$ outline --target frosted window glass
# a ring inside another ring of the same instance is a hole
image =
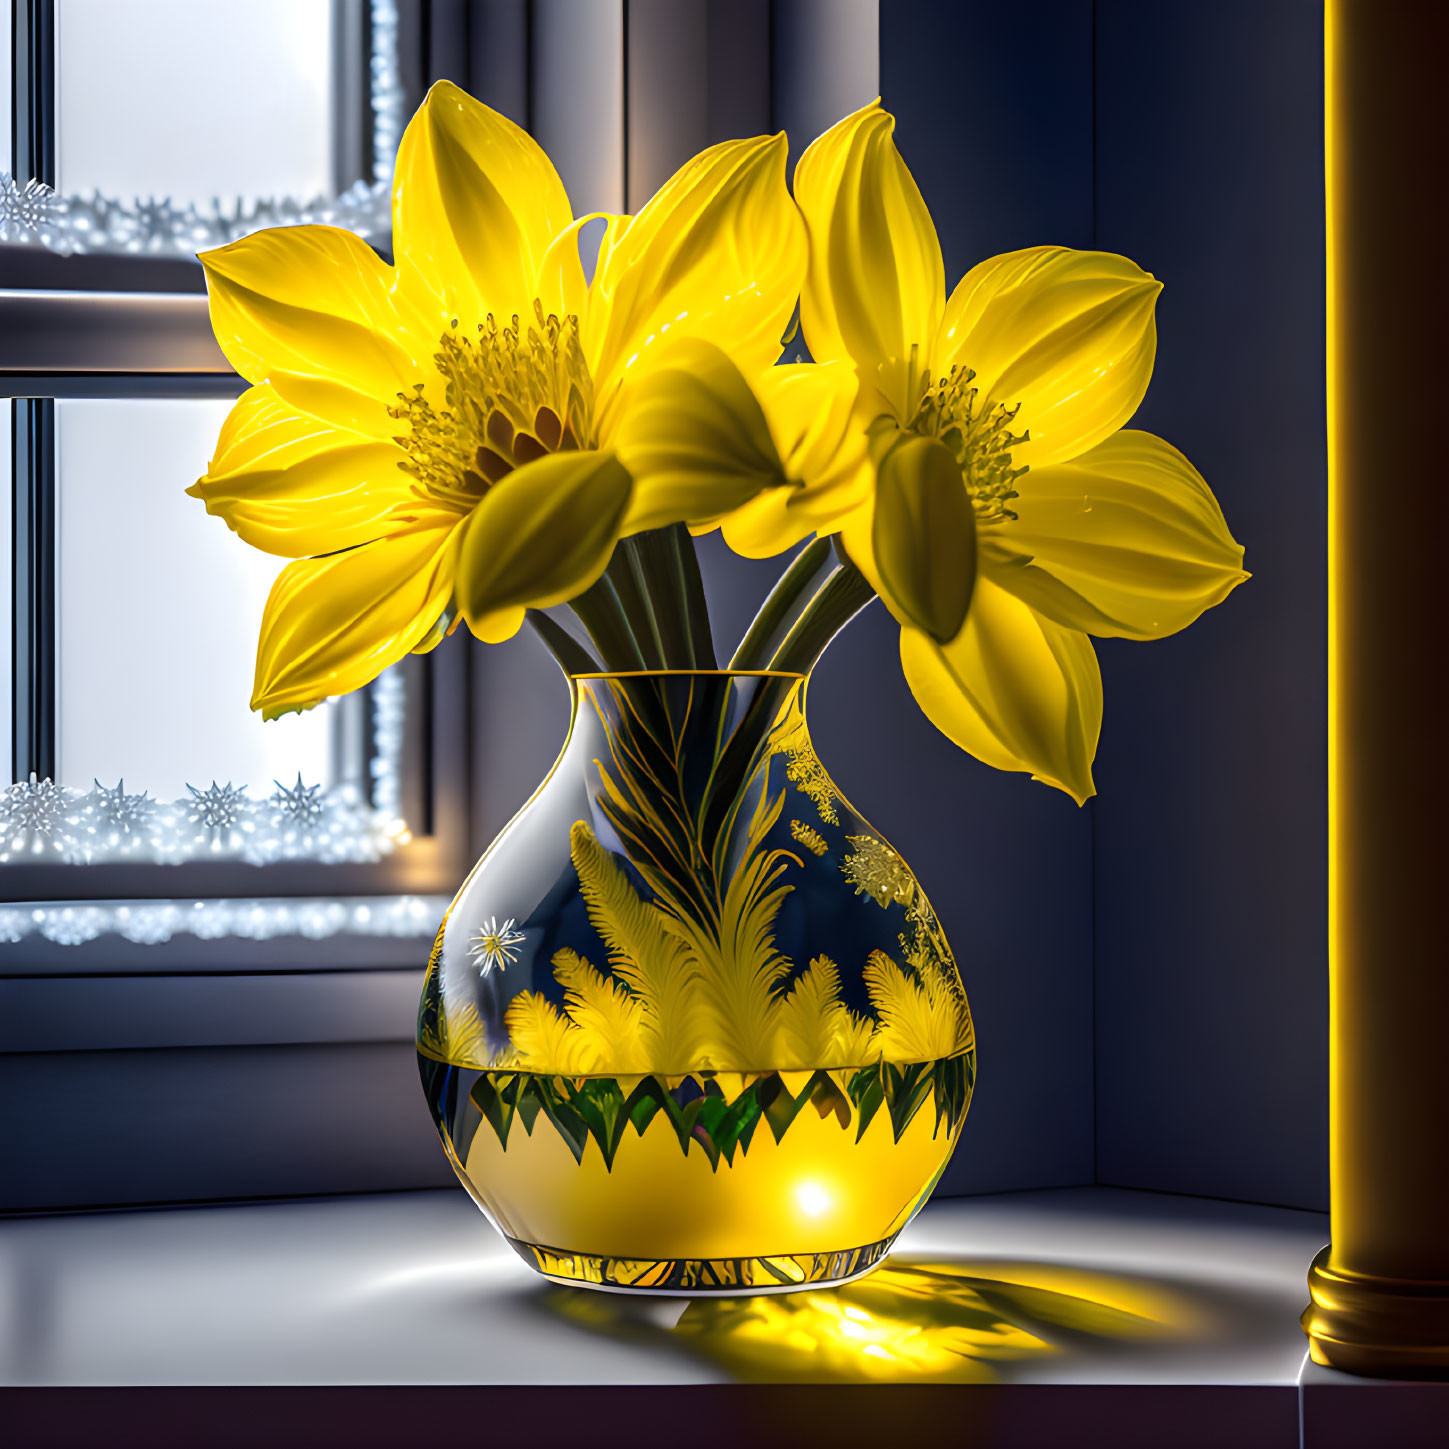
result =
[[[183,490],[204,470],[230,403],[219,400],[59,400],[56,406],[58,525],[57,770],[60,781],[79,790],[124,779],[129,791],[144,789],[163,801],[183,797],[188,783],[250,785],[253,799],[270,795],[275,781],[331,784],[336,703],[267,723],[249,709],[258,626],[271,582],[285,562],[247,547]]]
[[[59,190],[131,199],[153,197],[180,203],[291,196],[305,201],[333,191],[331,0],[59,0],[56,7],[57,63],[57,165]]]
[[[11,447],[12,405],[9,399],[0,399],[0,479],[4,480],[0,492],[0,600],[4,601],[0,613],[7,625],[0,628],[0,787],[12,780],[13,711],[12,672],[12,632],[8,625],[13,596],[12,510],[13,504],[13,468]]]
[[[0,170],[9,173],[12,167],[12,49],[12,4],[0,0]]]

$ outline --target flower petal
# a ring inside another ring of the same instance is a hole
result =
[[[704,151],[680,169],[633,218],[619,218],[610,225],[590,289],[586,344],[601,410],[629,371],[650,364],[667,337],[700,336],[717,343],[748,376],[776,361],[807,265],[804,226],[785,184],[786,139],[783,135],[722,143]]]
[[[527,319],[537,292],[537,280],[551,244],[573,219],[568,197],[555,168],[537,142],[517,125],[445,80],[434,85],[405,130],[396,159],[393,206],[393,237],[400,290],[410,297],[438,338],[456,317],[468,333],[492,311],[503,324],[515,313]]]
[[[394,445],[335,429],[289,408],[265,385],[250,389],[233,408],[223,427],[208,474],[186,491],[205,502],[208,512],[221,517],[243,540],[265,552],[297,558],[354,548],[401,526],[402,516],[415,514],[419,506],[399,465],[405,455]]]
[[[586,313],[588,289],[579,248],[579,235],[583,227],[604,214],[594,213],[574,220],[555,237],[539,265],[535,291],[545,313],[563,318],[571,315],[582,319]]]
[[[345,552],[290,563],[280,572],[267,602],[261,629],[252,706],[269,717],[304,708],[364,686],[425,638],[447,605],[452,589],[457,517],[451,514],[434,514],[397,533]]]
[[[1040,467],[1077,456],[1104,440],[1132,416],[1146,391],[1156,354],[1155,303],[1161,285],[1125,258],[1107,253],[1040,247],[990,258],[967,273],[949,298],[934,355],[936,370],[944,374],[954,365],[974,369],[982,408],[1021,406],[1011,431],[1030,433],[1030,440],[1012,449],[1013,464]]]
[[[400,390],[384,396],[367,393],[340,381],[277,370],[271,374],[270,385],[277,398],[288,407],[339,430],[355,433],[380,441],[391,441],[397,436],[400,424],[388,411],[389,405],[397,399]]]
[[[979,578],[965,627],[953,642],[941,647],[919,630],[904,629],[901,638],[902,665],[913,695],[927,717],[958,746],[995,768],[1025,772],[1066,792],[1080,805],[1096,791],[1090,774],[1100,729],[1102,706],[1101,678],[1091,642],[1085,635],[1054,625],[984,576]]]
[[[910,396],[912,362],[924,364],[940,322],[946,289],[940,247],[929,211],[892,138],[896,119],[876,102],[841,120],[808,148],[796,168],[793,187],[810,232],[810,268],[801,302],[802,326],[813,357],[818,361],[851,358],[860,366],[863,384],[874,383],[899,422],[906,422],[915,402]]]
[[[546,608],[572,599],[595,582],[607,565],[620,534],[632,491],[631,477],[611,451],[578,451],[549,455],[508,474],[487,492],[464,525],[459,557],[457,591],[464,618],[477,638],[498,643],[518,632],[526,607]]]
[[[263,382],[276,370],[346,383],[375,398],[389,399],[421,376],[427,354],[403,325],[390,293],[394,271],[356,234],[332,226],[308,225],[264,230],[199,256],[207,276],[212,326],[225,356],[250,383]]]
[[[813,533],[829,531],[869,496],[874,476],[868,454],[866,431],[854,415],[859,383],[853,366],[844,360],[829,363],[780,365],[767,369],[754,380],[754,392],[762,408],[787,478],[800,486],[765,489],[722,521],[722,532],[731,549],[744,556],[758,559],[785,551]]]
[[[762,409],[738,368],[719,347],[699,339],[685,337],[660,353],[660,360],[622,396],[612,441],[620,461],[634,479],[634,491],[623,529],[630,534],[675,523],[710,524],[768,488],[781,489],[787,480]]]
[[[976,574],[976,533],[973,508],[954,455],[936,439],[907,433],[885,455],[879,464],[872,532],[872,550],[881,598],[902,625],[919,629],[941,644],[955,637],[966,618]]]
[[[1181,453],[1166,442],[1145,432],[1121,431],[1076,460],[1030,471],[1021,481],[1021,494],[1012,504],[1019,518],[983,535],[983,563],[1001,585],[1060,625],[1100,636],[1145,639],[1162,637],[1184,628],[1249,577],[1242,569],[1243,548],[1235,542],[1209,486]]]

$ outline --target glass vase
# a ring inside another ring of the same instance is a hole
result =
[[[480,859],[450,906],[431,954],[420,1003],[416,1049],[424,1088],[447,1155],[467,1191],[525,1261],[555,1282],[629,1291],[734,1295],[841,1282],[871,1269],[922,1204],[948,1161],[970,1101],[976,1065],[968,1000],[939,922],[906,862],[841,796],[813,751],[804,717],[805,677],[770,672],[664,671],[573,676],[571,732],[548,777]]]

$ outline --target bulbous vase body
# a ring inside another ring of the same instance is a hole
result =
[[[875,1265],[939,1178],[962,1126],[975,1078],[974,1032],[959,974],[936,917],[905,861],[841,797],[810,747],[800,675],[681,671],[575,677],[570,735],[548,778],[478,862],[445,916],[426,972],[416,1040],[423,1085],[447,1155],[469,1193],[517,1251],[545,1276],[569,1284],[681,1294],[770,1292],[847,1279]]]

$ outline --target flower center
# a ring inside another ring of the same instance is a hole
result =
[[[996,524],[1017,518],[1008,505],[1018,494],[1014,482],[1028,471],[1026,466],[1013,468],[1011,450],[1029,439],[1029,430],[1017,436],[1009,430],[1021,404],[1008,408],[1003,403],[982,409],[978,388],[973,385],[976,373],[968,367],[953,366],[949,374],[927,386],[909,429],[938,438],[956,455],[979,525]]]
[[[457,320],[442,337],[434,360],[443,385],[441,404],[426,394],[436,381],[416,383],[412,394],[401,393],[388,415],[407,423],[407,431],[394,439],[409,456],[399,465],[417,481],[412,492],[460,510],[471,510],[489,487],[514,469],[551,453],[590,446],[593,426],[593,387],[582,349],[578,317],[545,315],[540,302],[534,301],[534,324],[524,328],[517,316],[501,328],[492,313],[478,326],[476,338],[459,333]]]

